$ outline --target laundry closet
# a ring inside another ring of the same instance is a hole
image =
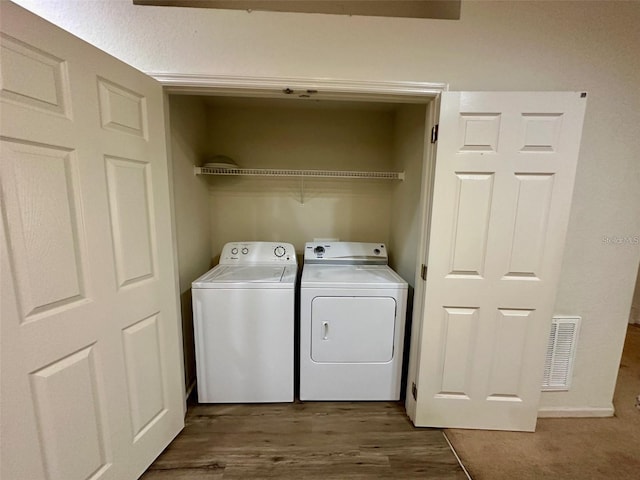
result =
[[[215,264],[225,243],[235,241],[281,241],[293,243],[299,256],[306,242],[317,238],[386,243],[389,250],[389,263],[413,288],[422,230],[427,136],[426,131],[428,104],[404,103],[286,98],[265,98],[171,94],[169,98],[170,131],[177,244],[179,263],[187,389],[194,380],[193,341],[189,295],[190,282]],[[349,175],[326,178],[278,176],[248,176],[195,174],[194,168],[216,159],[217,154],[229,157],[243,169],[320,170],[334,172],[354,172]],[[387,178],[366,178],[370,172],[395,173]],[[410,301],[407,316],[411,320]]]
[[[560,276],[588,92],[454,92],[443,83],[237,77],[176,73],[145,75],[9,2],[3,9],[3,113],[2,132],[3,256],[11,266],[2,280],[11,301],[3,303],[3,355],[16,367],[3,372],[3,385],[11,387],[3,429],[13,440],[8,456],[17,461],[8,468],[31,478],[68,478],[78,471],[102,473],[111,468],[126,468],[131,478],[140,473],[183,427],[184,392],[192,387],[195,371],[191,283],[212,267],[226,241],[289,241],[300,258],[304,242],[317,238],[386,243],[390,266],[415,289],[411,341],[405,408],[415,426],[534,431],[540,406],[541,386]],[[195,169],[218,156],[227,155],[243,168],[356,172],[328,177],[196,175]],[[175,290],[178,277],[184,348],[180,351]],[[437,156],[427,134],[438,123]],[[388,180],[366,172],[391,172]],[[185,365],[185,383],[179,363],[182,354]]]

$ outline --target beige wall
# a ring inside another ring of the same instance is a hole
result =
[[[299,254],[303,252],[304,243],[315,238],[338,238],[344,241],[389,242],[391,183],[366,180],[305,180],[285,178],[209,177],[211,188],[212,253],[218,256],[225,242],[251,240],[282,241],[293,243]],[[209,112],[209,130],[210,148],[214,153],[228,155],[244,168],[273,168],[326,169],[386,171],[392,169],[393,127],[393,112],[344,106],[338,108],[335,103],[303,105],[299,102],[285,107],[282,102],[259,101],[260,106],[213,106]]]
[[[209,219],[209,201],[208,186],[202,178],[193,175],[193,165],[199,165],[206,152],[207,126],[207,111],[202,101],[194,97],[170,96],[170,130],[174,204],[179,270],[179,278],[183,333],[183,347],[185,355],[185,377],[187,388],[195,379],[195,364],[191,300],[191,282],[209,269],[211,262],[211,233]]]
[[[447,81],[453,90],[588,90],[589,96],[565,255],[555,313],[583,316],[571,392],[543,393],[543,408],[610,408],[630,309],[640,251],[636,244],[612,245],[603,242],[603,236],[639,235],[640,229],[640,145],[636,128],[640,123],[640,95],[636,92],[640,81],[640,2],[589,2],[463,1],[460,21],[383,18],[166,8],[133,6],[129,0],[102,0],[90,2],[22,0],[18,2],[143,71],[251,76],[344,78],[377,81]]]
[[[389,246],[391,266],[413,287],[415,282],[417,252],[422,223],[420,205],[422,185],[425,134],[426,105],[406,105],[400,107],[396,113],[394,128],[394,170],[405,172],[405,180],[393,185],[391,208],[392,213]]]

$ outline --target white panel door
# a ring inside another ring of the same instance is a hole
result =
[[[585,95],[577,93],[471,93],[450,92],[443,94],[441,108],[423,323],[417,381],[416,425],[450,427],[533,431],[536,423],[545,355],[563,252],[586,101]]]
[[[20,480],[136,479],[182,428],[184,415],[182,367],[170,216],[168,173],[165,146],[162,90],[159,83],[11,3],[2,2],[0,164],[2,286],[1,319],[1,478]]]

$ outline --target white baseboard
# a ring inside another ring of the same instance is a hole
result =
[[[609,407],[602,407],[598,408],[590,407],[544,407],[539,409],[538,414],[538,418],[572,418],[607,417],[613,417],[615,411],[613,405]]]

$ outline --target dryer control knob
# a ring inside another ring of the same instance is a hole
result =
[[[231,249],[231,253],[234,255],[236,255],[238,253],[238,249],[234,247],[234,248]]]
[[[318,255],[321,254],[323,254],[325,252],[325,248],[322,246],[316,246],[314,249],[314,253]]]
[[[243,247],[241,251],[243,255],[244,253],[245,255],[248,254],[249,251],[247,247],[244,247],[244,249]]]
[[[281,246],[277,246],[274,250],[274,255],[277,257],[283,257],[286,252],[285,248]]]

